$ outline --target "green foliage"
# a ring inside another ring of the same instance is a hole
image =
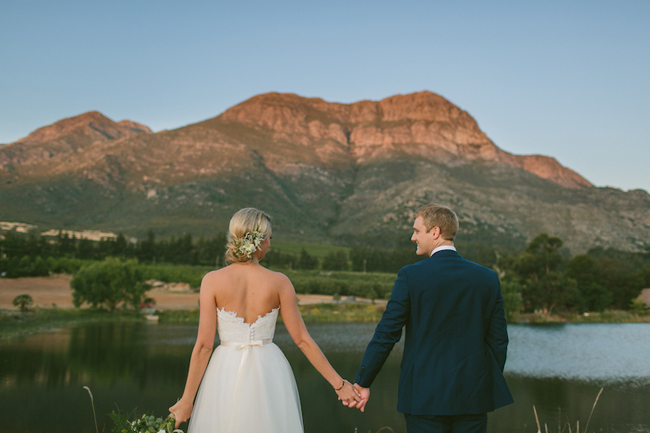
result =
[[[85,303],[90,304],[94,307],[106,308],[110,311],[114,311],[117,305],[123,302],[136,308],[140,305],[147,286],[143,284],[145,280],[143,272],[137,266],[137,262],[133,261],[124,262],[113,258],[92,265],[82,269],[75,275],[70,284],[73,290],[73,304],[78,307]]]
[[[285,269],[292,268],[298,261],[297,257],[296,255],[283,252],[271,247],[267,252],[264,258],[261,263],[264,266],[269,267],[273,267]]]
[[[174,429],[175,425],[175,419],[171,416],[164,419],[161,417],[155,417],[152,413],[144,414],[139,418],[135,418],[132,422],[130,419],[135,410],[128,414],[123,414],[113,411],[108,415],[113,422],[112,433],[157,433],[161,431],[168,433],[184,433],[179,429]]]
[[[346,251],[342,250],[333,251],[329,252],[323,259],[321,266],[323,270],[342,271],[346,271],[348,268],[348,261]]]
[[[121,413],[118,408],[117,412],[113,411],[107,415],[111,420],[113,422],[113,426],[110,433],[122,433],[123,431],[127,431],[133,426],[130,420],[134,413],[135,409],[130,413]]]
[[[558,270],[563,263],[563,258],[558,250],[562,247],[563,243],[561,239],[557,237],[551,237],[545,233],[541,233],[530,242],[525,251],[514,263],[514,270],[521,278],[535,281],[552,272]]]
[[[613,294],[601,285],[593,282],[585,285],[578,285],[578,296],[576,302],[577,311],[590,311],[601,312],[611,306],[614,298]]]
[[[377,292],[374,287],[369,287],[366,293],[365,297],[371,300],[374,305],[374,301],[378,298],[378,296]]]
[[[567,277],[575,280],[577,284],[578,294],[576,301],[576,306],[579,311],[596,311],[600,312],[612,305],[613,299],[613,294],[597,282],[599,271],[594,260],[587,255],[578,255],[569,261],[567,268]]]
[[[169,283],[176,282],[183,282],[188,284],[192,287],[198,289],[204,276],[215,268],[209,267],[165,264],[155,265],[140,265],[137,266],[143,276],[144,280],[157,280]]]
[[[35,276],[48,276],[49,274],[49,269],[45,261],[39,256],[37,256],[34,262],[32,271],[32,275]]]
[[[547,314],[551,314],[555,308],[564,309],[574,304],[578,293],[575,281],[568,278],[560,270],[564,264],[564,258],[559,251],[563,244],[562,240],[557,237],[552,237],[545,233],[541,233],[530,242],[524,253],[512,262],[512,268],[519,281],[523,286],[521,293],[524,306],[528,311],[540,310]]]
[[[114,239],[107,238],[100,241],[93,241],[86,239],[77,239],[61,232],[54,238],[52,243],[45,238],[31,234],[25,236],[12,231],[4,232],[5,239],[0,239],[0,252],[5,253],[8,259],[29,257],[29,261],[32,265],[37,256],[60,259],[64,258],[90,260],[102,260],[107,257],[118,257],[128,259],[135,258],[144,263],[151,263],[162,262],[180,264],[215,266],[225,249],[226,238],[224,233],[219,233],[211,239],[205,239],[202,235],[196,242],[188,232],[179,238],[173,236],[168,240],[157,240],[154,232],[149,230],[147,238],[139,242],[127,238],[121,233]],[[22,276],[32,275],[30,266],[26,260],[22,268],[13,268],[11,275]],[[59,272],[55,270],[48,264],[50,272]]]
[[[17,296],[13,299],[12,304],[15,306],[20,307],[20,310],[24,312],[29,310],[29,306],[33,305],[33,300],[31,296],[27,294],[22,294]]]
[[[362,272],[386,272],[395,273],[404,266],[415,263],[425,258],[415,255],[413,247],[410,246],[406,247],[401,247],[393,249],[386,249],[363,247],[356,247],[351,249],[350,254],[350,259],[353,271]]]
[[[305,269],[303,270],[316,269],[318,266],[318,259],[312,256],[307,252],[305,248],[301,248],[300,255],[295,267],[297,269]]]
[[[308,294],[337,295],[341,297],[353,296],[372,299],[372,295],[377,299],[389,299],[395,278],[395,275],[382,273],[371,273],[363,274],[351,272],[334,272],[323,274],[312,271],[301,271],[287,274],[291,280],[298,294]]]
[[[566,278],[561,272],[551,272],[536,280],[528,279],[522,292],[522,297],[527,310],[540,310],[544,313],[550,315],[555,308],[563,309],[573,303],[577,294],[577,288],[574,280]]]
[[[645,302],[642,300],[637,298],[632,300],[630,305],[630,309],[634,312],[638,314],[641,314],[645,312],[646,308]]]
[[[18,274],[21,276],[27,276],[32,274],[33,266],[33,264],[30,257],[26,255],[19,261],[18,266]]]
[[[22,276],[20,272],[19,263],[20,265],[20,260],[18,257],[14,257],[9,260],[8,260],[6,273],[6,277],[9,278],[17,278]]]
[[[328,244],[309,243],[301,242],[290,242],[273,240],[271,247],[272,250],[280,251],[284,253],[289,254],[294,257],[298,257],[302,249],[305,249],[310,255],[320,259],[324,258],[329,253],[342,249],[347,253],[348,253],[349,248],[336,245]]]
[[[385,309],[384,305],[346,303],[338,304],[322,303],[320,304],[312,304],[299,307],[301,315],[306,322],[379,322]]]
[[[49,257],[45,260],[40,256],[30,257],[32,256],[24,256],[21,258],[15,257],[9,260],[5,259],[0,260],[0,273],[6,273],[5,277],[12,278],[42,276],[46,276],[51,273],[64,273],[73,274],[83,267],[94,263],[94,261],[83,260],[67,258],[59,258]]]
[[[501,292],[503,297],[505,314],[508,322],[517,322],[521,311],[522,305],[521,293],[523,289],[522,285],[515,281],[503,281],[501,285]]]

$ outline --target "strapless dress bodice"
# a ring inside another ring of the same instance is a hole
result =
[[[270,343],[274,336],[276,323],[280,307],[272,310],[263,316],[259,316],[255,322],[250,324],[244,322],[244,318],[238,316],[236,313],[222,309],[217,309],[217,326],[219,338],[222,345],[234,345],[238,348],[244,347],[250,345],[259,345],[259,342],[266,344]]]

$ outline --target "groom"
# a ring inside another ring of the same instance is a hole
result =
[[[416,210],[412,239],[417,245],[417,254],[430,257],[400,270],[385,312],[367,348],[355,381],[363,400],[353,405],[363,411],[370,395],[369,388],[405,327],[405,343],[399,383],[397,410],[404,413],[408,433],[429,432],[485,432],[487,427],[487,413],[505,405],[512,403],[513,399],[503,376],[508,340],[503,304],[498,277],[493,271],[464,259],[456,251],[453,241],[459,226],[456,214],[445,206],[430,204]]]

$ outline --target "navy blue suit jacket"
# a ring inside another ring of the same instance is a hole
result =
[[[402,328],[406,326],[404,350],[399,383],[398,411],[414,415],[451,415],[484,413],[514,402],[502,373],[505,365],[508,337],[499,280],[495,272],[464,259],[454,250],[441,250],[428,259],[400,269],[386,309],[367,348],[355,380],[361,387],[370,387],[393,347],[401,338]]]

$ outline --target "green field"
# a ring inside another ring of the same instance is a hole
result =
[[[339,246],[328,244],[308,243],[294,242],[272,241],[271,248],[286,253],[293,254],[298,256],[303,248],[306,250],[309,255],[322,259],[324,257],[329,253],[340,250],[344,250],[348,255],[349,253],[350,247]]]

